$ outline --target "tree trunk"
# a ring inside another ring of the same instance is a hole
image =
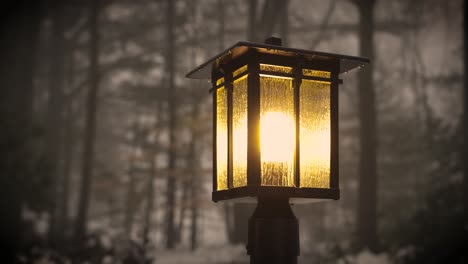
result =
[[[60,234],[58,231],[61,224],[58,219],[59,213],[59,208],[58,203],[62,200],[61,195],[60,186],[63,179],[60,172],[60,152],[62,140],[63,106],[62,102],[63,98],[64,72],[65,46],[63,10],[63,3],[60,1],[53,1],[50,6],[52,19],[52,35],[51,44],[52,56],[49,69],[49,78],[50,78],[47,121],[47,154],[50,172],[51,188],[49,203],[50,220],[49,227],[49,241],[54,248],[57,244]]]
[[[198,197],[197,196],[197,192],[199,191],[198,186],[195,182],[191,189],[192,195],[192,199],[191,204],[192,202],[191,219],[191,226],[190,245],[191,251],[195,251],[198,247],[198,218],[199,212],[197,202]]]
[[[63,151],[64,155],[63,160],[62,177],[61,190],[62,188],[60,206],[59,210],[58,221],[60,224],[58,231],[61,235],[61,243],[67,240],[65,237],[67,233],[68,227],[68,215],[69,190],[70,180],[73,157],[73,151],[74,153],[73,144],[75,135],[73,131],[73,120],[72,105],[68,104],[66,106],[64,125],[64,132]]]
[[[280,31],[280,35],[282,39],[282,44],[283,46],[287,46],[289,41],[289,0],[284,0],[282,3],[282,7],[280,8],[281,14]]]
[[[148,180],[146,194],[146,206],[144,218],[143,239],[143,245],[145,246],[149,243],[150,239],[149,235],[152,227],[152,216],[155,212],[154,206],[155,202],[155,187],[154,187],[156,176],[156,157],[159,151],[157,141],[160,137],[160,133],[164,126],[163,119],[163,106],[161,101],[158,101],[155,113],[157,120],[154,129],[156,134],[155,137],[156,141],[152,147],[149,159],[150,167],[150,171],[148,176]]]
[[[192,112],[191,121],[191,138],[189,146],[188,155],[188,170],[190,177],[188,183],[190,194],[191,223],[190,242],[190,247],[193,252],[197,247],[198,223],[197,225],[198,217],[198,202],[199,183],[200,179],[197,179],[197,173],[199,170],[199,160],[197,157],[197,139],[202,135],[199,135],[197,126],[200,104],[199,96],[194,96],[193,108]]]
[[[189,196],[189,192],[190,188],[189,183],[187,179],[183,179],[182,186],[182,195],[180,199],[179,217],[179,221],[177,221],[176,238],[176,242],[179,243],[181,242],[183,232],[184,220],[187,207],[187,200]]]
[[[257,41],[262,41],[271,36],[276,32],[274,31],[279,29],[280,35],[284,29],[284,26],[287,28],[287,25],[281,25],[282,23],[286,22],[283,18],[287,17],[287,13],[288,1],[286,0],[265,0],[262,13],[260,22],[258,26],[258,31],[254,33],[256,34]]]
[[[359,110],[360,132],[359,188],[358,193],[359,197],[358,202],[358,215],[357,219],[358,227],[358,247],[362,248],[366,247],[375,253],[378,249],[377,222],[377,170],[376,166],[377,160],[376,114],[375,99],[375,94],[373,82],[373,66],[361,69],[358,74],[359,80]],[[359,47],[360,56],[366,57],[373,61],[374,59],[374,45],[373,41],[374,31],[374,12],[375,0],[363,0],[357,2],[360,20],[359,37],[360,40]]]
[[[231,204],[226,203],[224,206],[224,211],[225,229],[228,240],[229,243],[233,244],[235,243],[234,236],[235,227],[234,226],[234,220],[233,211],[234,213],[233,205]]]
[[[155,195],[154,194],[154,181],[156,177],[156,172],[155,155],[150,155],[150,173],[148,176],[147,188],[146,193],[146,207],[144,216],[143,237],[143,246],[146,246],[150,240],[149,236],[151,229],[151,217],[153,213]]]
[[[99,78],[99,43],[98,20],[98,10],[100,2],[99,0],[90,0],[90,20],[89,24],[90,30],[90,51],[89,56],[90,60],[89,73],[90,85],[87,98],[86,120],[83,146],[82,171],[81,188],[79,194],[79,199],[78,210],[75,229],[75,238],[78,245],[81,245],[86,235],[87,227],[87,220],[91,190],[94,154],[98,100]]]
[[[198,132],[197,123],[199,115],[200,102],[201,100],[199,87],[194,87],[193,91],[191,91],[191,105],[192,109],[189,122],[190,126],[190,138],[187,155],[187,166],[186,170],[188,177],[186,185],[188,193],[189,201],[187,205],[190,211],[190,247],[191,251],[197,250],[198,244],[198,196],[199,186],[196,178],[199,167],[199,160],[197,156],[197,143],[201,135]],[[224,49],[224,36],[225,26],[224,19],[225,13],[224,0],[217,0],[218,8],[218,38],[219,51]],[[191,67],[195,67],[196,63],[197,49],[199,45],[197,34],[192,35],[191,52]],[[198,1],[193,1],[192,9],[190,9],[195,19],[197,15],[197,5]]]
[[[2,186],[2,197],[0,201],[0,211],[2,215],[0,222],[0,258],[3,263],[16,263],[16,256],[19,250],[22,235],[21,228],[21,210],[25,197],[24,189],[26,184],[30,184],[30,177],[36,177],[30,164],[31,152],[31,136],[33,89],[33,82],[36,53],[36,47],[41,17],[41,1],[9,1],[2,6],[8,11],[2,12],[0,27],[0,52],[2,60],[0,64],[0,82],[2,86],[0,100],[0,124],[1,130],[0,142],[2,157],[0,161],[0,186]]]
[[[218,41],[219,47],[218,49],[220,53],[224,48],[225,43],[224,42],[225,21],[224,16],[225,18],[225,13],[224,0],[218,0],[218,22],[219,26],[218,31],[219,43]],[[255,1],[250,1],[253,2]],[[194,41],[197,42],[199,41]]]
[[[247,33],[248,31],[247,39],[252,42],[256,41],[256,31],[257,19],[256,21],[257,15],[257,0],[247,0],[248,4],[248,18]]]
[[[233,205],[233,225],[232,239],[231,243],[236,244],[247,244],[248,228],[248,221],[255,209],[256,204],[241,204],[237,203]]]
[[[135,171],[134,164],[134,159],[133,154],[130,158],[129,162],[128,175],[128,179],[126,199],[125,207],[124,222],[124,230],[125,234],[127,237],[127,239],[130,239],[132,230],[134,212],[135,212],[134,208],[135,204],[134,199],[135,201],[135,180],[134,169]]]
[[[316,220],[317,222],[317,228],[316,226],[317,231],[317,235],[316,239],[320,242],[325,242],[326,240],[326,226],[325,217],[327,212],[326,211],[326,204],[324,203],[317,203],[316,207],[317,211],[318,211]]]
[[[265,0],[263,4],[263,7],[260,18],[260,21],[258,25],[258,31],[256,32],[256,36],[255,36],[258,42],[262,41],[271,36],[274,27],[273,12],[274,6],[275,4],[273,0]]]
[[[199,187],[198,182],[195,175],[194,172],[191,176],[191,182],[192,180],[191,187],[191,221],[190,242],[190,247],[192,251],[196,250],[198,246],[198,217],[199,213],[198,206],[198,192],[200,191],[198,185]]]
[[[463,34],[464,48],[464,99],[463,122],[463,126],[464,144],[461,163],[463,167],[464,173],[464,196],[465,224],[468,223],[468,161],[468,100],[468,1],[465,0],[463,4],[464,14]]]
[[[74,114],[73,101],[69,101],[65,105],[63,145],[63,150],[64,155],[62,172],[63,176],[63,180],[61,185],[62,191],[62,201],[60,202],[60,206],[58,219],[61,224],[58,232],[62,233],[63,242],[69,240],[66,236],[70,235],[68,231],[69,199],[70,196],[69,189],[71,173],[73,165],[75,139],[76,135],[73,128],[74,124]],[[67,71],[65,75],[67,80],[66,81],[68,87],[72,87],[74,82],[74,70],[73,49],[72,45],[68,44],[67,47],[67,59],[66,63],[67,67]]]
[[[219,39],[218,44],[218,50],[221,51],[223,50],[225,45],[224,40],[225,29],[224,4],[224,0],[218,0],[218,7],[219,11],[218,22],[219,26],[218,31],[218,35]],[[226,234],[228,239],[228,241],[232,243],[232,233],[233,229],[232,220],[232,205],[228,203],[223,203],[222,205],[224,212],[224,217],[226,230]],[[248,0],[249,8],[249,25],[254,24],[256,17],[255,17],[257,1],[255,0]],[[249,26],[247,31],[248,35],[247,37],[249,41],[254,41],[254,27]],[[192,228],[196,228],[196,223],[192,220]],[[195,210],[193,208],[192,217],[194,217]],[[195,54],[192,54],[193,58],[195,57]],[[197,240],[193,238],[193,236],[191,240]],[[192,185],[192,191],[194,188]],[[194,233],[194,230],[191,232]]]
[[[174,78],[175,74],[175,47],[174,25],[175,9],[173,0],[167,0],[167,38],[166,69],[168,89],[169,133],[168,173],[167,177],[166,200],[167,204],[166,221],[166,248],[170,249],[174,248],[176,239],[175,235],[174,220],[176,182],[175,173],[176,157],[176,135],[175,137],[176,129],[176,95]]]
[[[191,213],[190,245],[191,250],[194,251],[198,246],[198,217],[199,213],[198,206],[198,197],[199,187],[198,180],[201,180],[196,178],[197,175],[193,172],[197,171],[198,166],[194,164],[192,168],[192,172],[190,180],[191,182],[190,187],[191,197],[190,201]],[[193,160],[194,159],[193,163],[199,162],[197,161],[194,156]]]
[[[132,126],[131,130],[133,137],[129,147],[131,153],[128,162],[128,178],[126,198],[125,202],[124,223],[124,230],[126,237],[130,240],[133,226],[134,216],[138,206],[140,200],[137,196],[136,188],[137,184],[137,181],[135,173],[139,170],[136,166],[138,162],[136,154],[136,150],[140,148],[143,140],[140,126],[138,122],[139,114],[137,109]],[[139,108],[136,104],[135,109]]]

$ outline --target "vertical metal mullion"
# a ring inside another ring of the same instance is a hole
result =
[[[339,67],[339,63],[338,61],[336,68],[332,69],[331,74],[330,95],[330,120],[331,124],[330,128],[331,132],[330,161],[330,188],[335,189],[339,189],[339,146],[338,142],[339,138],[339,132],[338,117],[339,113],[338,98],[338,89],[339,81],[338,77]]]
[[[227,167],[228,171],[227,175],[228,175],[227,183],[228,189],[233,188],[233,137],[233,97],[232,99],[233,93],[233,84],[232,71],[227,71],[225,78],[225,85],[227,93],[227,102],[228,114],[227,118],[228,122],[228,162]]]
[[[300,88],[302,81],[302,72],[303,64],[301,59],[293,71],[294,77],[293,83],[294,95],[294,100],[295,122],[295,161],[294,170],[295,174],[294,180],[295,180],[294,184],[298,189],[300,186]]]
[[[253,52],[251,56],[252,60],[248,62],[248,72],[247,108],[248,123],[247,158],[247,186],[261,186],[261,175],[260,164],[261,160],[260,153],[260,89],[259,63],[257,57],[259,55]]]
[[[213,126],[213,166],[213,192],[218,190],[217,189],[217,176],[218,178],[217,171],[217,99],[216,78],[212,77],[212,82],[213,110],[212,122]]]

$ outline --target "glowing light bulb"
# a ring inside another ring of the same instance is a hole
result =
[[[260,127],[260,145],[262,162],[288,162],[294,155],[295,133],[295,126],[293,118],[281,112],[268,112],[261,116]]]
[[[294,164],[295,136],[295,125],[293,117],[281,112],[267,112],[261,115],[260,124],[260,141],[262,180],[262,185],[289,186],[294,186],[293,172]]]

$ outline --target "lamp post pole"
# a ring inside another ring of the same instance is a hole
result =
[[[253,214],[249,220],[247,252],[250,256],[250,264],[296,264],[300,249],[299,242],[299,226],[298,221],[291,209],[288,197],[260,196],[258,199],[258,204]]]

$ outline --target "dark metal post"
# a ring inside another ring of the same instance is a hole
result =
[[[296,264],[300,249],[299,242],[299,226],[298,221],[290,207],[288,197],[263,197],[258,197],[258,203],[255,211],[249,220],[247,252],[250,256],[250,264]]]

